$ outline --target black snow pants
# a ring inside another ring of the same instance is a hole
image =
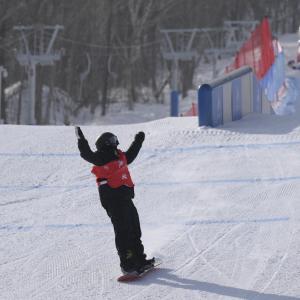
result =
[[[115,236],[115,243],[120,260],[120,266],[123,268],[131,268],[137,265],[145,259],[144,248],[141,239],[141,231],[139,218],[137,210],[134,205],[131,197],[119,197],[117,198],[109,198],[101,199],[101,203],[110,218],[114,228]]]

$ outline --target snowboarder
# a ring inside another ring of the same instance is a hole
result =
[[[75,127],[76,133],[78,140],[78,147],[82,158],[94,165],[91,171],[96,177],[100,199],[102,205],[106,211],[113,225],[115,234],[115,242],[120,261],[121,270],[125,274],[136,272],[141,273],[146,269],[151,267],[155,264],[155,259],[146,259],[144,252],[144,248],[141,239],[141,231],[138,213],[133,203],[134,193],[134,186],[127,165],[133,162],[140,150],[145,137],[144,131],[137,133],[134,140],[128,150],[124,152],[118,149],[119,142],[117,136],[109,132],[103,133],[97,140],[95,144],[97,151],[93,152],[90,147],[80,127]]]

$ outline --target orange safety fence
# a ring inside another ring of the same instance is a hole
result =
[[[198,114],[198,109],[197,105],[193,102],[191,108],[186,112],[181,114],[182,117],[191,116],[197,116]]]
[[[274,62],[275,56],[273,47],[271,30],[269,24],[268,18],[264,17],[262,21],[251,34],[250,38],[245,42],[239,51],[236,55],[234,61],[231,65],[226,68],[226,72],[230,72],[239,68],[246,65],[251,67],[257,78],[262,79]]]

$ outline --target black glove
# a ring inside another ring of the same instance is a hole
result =
[[[145,137],[145,133],[141,131],[142,132],[137,133],[135,136],[135,141],[141,143],[144,141]]]
[[[79,128],[81,127],[76,126],[75,128],[75,132],[78,139],[85,139],[84,135],[81,129]]]

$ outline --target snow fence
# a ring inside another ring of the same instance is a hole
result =
[[[207,84],[202,84],[198,91],[198,108],[199,126],[210,126],[215,127],[223,124],[227,122],[235,121],[240,119],[251,112],[258,113],[270,114],[273,112],[271,106],[250,67],[243,67],[225,75]]]

